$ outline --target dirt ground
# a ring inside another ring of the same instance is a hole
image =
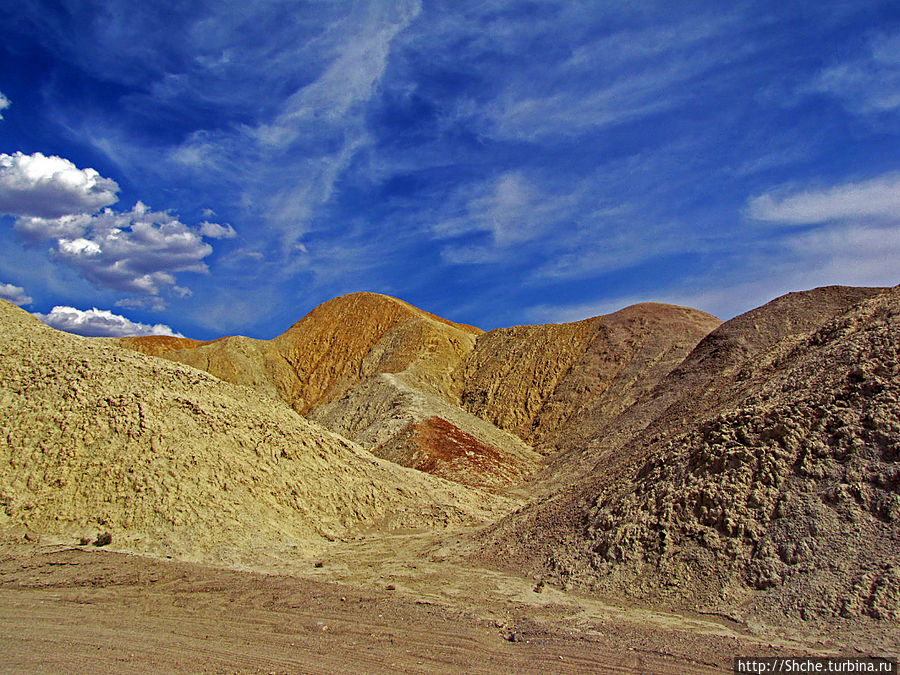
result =
[[[838,654],[828,640],[767,635],[720,617],[688,616],[608,603],[539,585],[532,580],[460,566],[455,538],[421,534],[344,541],[314,560],[272,561],[260,566],[266,572],[225,569],[44,540],[28,544],[6,544],[0,550],[0,673],[112,672],[246,673],[515,672],[577,672],[672,673],[729,671],[736,655]]]

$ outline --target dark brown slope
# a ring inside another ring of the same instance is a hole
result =
[[[756,360],[768,350],[786,340],[798,339],[816,330],[862,301],[884,292],[883,288],[829,286],[785,295],[722,324],[702,339],[683,361],[657,382],[653,388],[619,415],[605,418],[603,426],[595,428],[592,436],[583,436],[566,448],[572,450],[556,456],[547,471],[559,482],[570,484],[575,476],[583,473],[599,462],[605,466],[628,460],[635,435],[646,430],[648,436],[663,436],[673,433],[696,420],[715,414],[724,405],[738,401],[749,392],[737,385],[742,382],[749,386]]]
[[[438,416],[432,416],[420,421],[415,421],[405,426],[404,430],[378,449],[377,455],[401,465],[420,470],[445,479],[490,491],[501,491],[508,486],[518,482],[536,470],[537,458],[515,452],[499,443],[491,444]]]
[[[547,454],[571,447],[597,434],[606,424],[647,392],[684,359],[701,339],[721,323],[717,318],[698,310],[656,303],[645,303],[626,308],[615,313],[573,323],[515,327],[495,330],[479,337],[475,348],[461,364],[459,378],[463,383],[462,405],[471,412],[514,434]]]
[[[600,462],[573,488],[507,517],[486,536],[489,558],[518,561],[533,574],[545,574],[560,583],[579,583],[605,591],[704,607],[750,617],[821,619],[867,617],[895,622],[900,616],[900,370],[900,287],[877,294],[871,289],[825,289],[788,296],[735,320],[710,337],[661,387],[691,381],[690,362],[707,364],[686,394],[695,403],[696,416],[687,418],[688,399],[662,413],[652,425],[626,442],[619,440],[620,454],[599,454]],[[753,356],[743,361],[715,356],[724,343],[733,355],[737,345]],[[826,314],[859,297],[868,297],[829,322]],[[721,359],[717,376],[711,364]]]

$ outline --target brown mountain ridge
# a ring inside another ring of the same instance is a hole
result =
[[[229,382],[249,386],[288,403],[298,412],[386,458],[460,482],[498,489],[535,471],[544,456],[590,435],[596,427],[631,404],[678,364],[702,337],[722,322],[698,310],[654,303],[633,306],[610,315],[573,323],[498,329],[488,333],[436,317],[395,298],[371,293],[354,293],[321,304],[277,338],[267,341],[234,336],[203,343],[167,342],[164,352],[157,338],[127,338],[117,341],[123,346],[197,367]]]

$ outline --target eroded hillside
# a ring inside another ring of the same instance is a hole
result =
[[[377,458],[300,416],[279,400],[221,381],[201,371],[120,348],[103,340],[82,338],[55,331],[6,301],[0,303],[0,527],[63,535],[76,539],[109,530],[118,546],[223,561],[289,550],[303,552],[362,527],[382,529],[432,527],[478,522],[493,516],[503,501]]]
[[[807,620],[861,616],[894,621],[900,616],[900,472],[900,290],[829,288],[788,296],[723,325],[699,345],[693,354],[636,409],[657,417],[630,436],[620,433],[579,452],[595,461],[575,484],[508,516],[486,536],[485,542],[495,560],[516,561],[522,571],[599,590],[778,621],[785,615]],[[571,481],[577,478],[577,462],[561,462],[555,469]]]
[[[9,304],[2,305],[2,452],[0,487],[2,525],[77,538],[107,529],[130,547],[226,561],[259,547],[288,555],[314,549],[329,539],[415,527],[435,566],[449,554],[448,543],[428,539],[445,526],[488,523],[479,534],[453,533],[458,558],[522,574],[549,584],[779,625],[783,620],[896,622],[900,616],[900,476],[900,289],[825,288],[790,294],[721,325],[714,317],[685,308],[649,303],[573,324],[517,327],[488,332],[448,323],[386,296],[355,294],[324,304],[272,342],[235,337],[202,344],[175,339],[118,341],[78,338],[51,330]],[[367,560],[364,545],[347,542],[346,559]],[[184,360],[243,386],[232,384],[173,360]],[[120,349],[123,342],[169,361]],[[340,436],[296,414],[305,406],[305,413]],[[529,502],[512,512],[512,495]]]
[[[547,454],[573,447],[597,435],[607,423],[645,394],[685,358],[701,339],[722,322],[716,318],[698,310],[656,303],[646,303],[626,308],[617,312],[574,323],[525,326],[494,330],[479,338],[476,347],[461,364],[459,378],[463,382],[462,405],[471,412],[513,433]]]
[[[500,490],[535,472],[548,454],[583,443],[644,394],[683,359],[704,335],[721,323],[714,317],[695,310],[650,302],[582,322],[499,329],[486,334],[473,327],[452,323],[387,296],[360,292],[336,298],[317,307],[283,334],[268,342],[233,336],[163,352],[154,338],[129,339],[121,344],[198,367],[230,382],[245,385],[287,402],[295,409],[380,456],[466,484]]]

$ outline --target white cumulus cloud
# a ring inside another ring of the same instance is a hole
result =
[[[87,310],[81,310],[68,306],[55,306],[48,314],[34,313],[38,318],[51,327],[64,331],[90,337],[121,337],[159,335],[179,337],[185,337],[173,330],[168,325],[162,324],[151,325],[135,322],[123,316],[115,314],[107,310],[101,310],[94,308]]]
[[[92,216],[88,214],[72,214],[53,218],[46,218],[30,216],[17,218],[14,225],[15,230],[23,237],[34,242],[62,238],[78,238],[86,232],[92,221]]]
[[[164,287],[179,293],[184,290],[177,287],[174,272],[189,272],[208,273],[208,268],[202,259],[212,253],[212,247],[203,240],[201,232],[194,230],[166,212],[154,212],[139,201],[131,212],[119,213],[108,209],[89,218],[80,236],[58,237],[54,251],[55,257],[77,269],[96,286],[144,295],[158,296]],[[50,226],[47,233],[51,235],[59,230],[59,226]]]
[[[202,235],[212,239],[228,239],[236,237],[237,234],[233,227],[229,224],[222,225],[214,222],[205,221],[200,224],[200,232]]]
[[[7,283],[0,283],[0,298],[4,299],[16,305],[23,305],[32,303],[32,298],[26,294],[24,288]]]
[[[196,228],[189,227],[167,212],[155,212],[139,201],[130,212],[120,212],[103,207],[117,201],[118,186],[113,180],[104,178],[94,169],[78,169],[71,161],[57,156],[27,155],[18,152],[12,155],[0,154],[0,212],[17,216],[13,227],[24,238],[33,242],[55,241],[51,253],[54,258],[79,270],[83,276],[98,288],[108,288],[153,298],[148,304],[158,309],[164,306],[159,294],[164,288],[183,297],[191,291],[176,285],[175,273],[188,271],[206,273],[210,270],[202,260],[214,250],[203,238],[221,239],[235,237],[237,232],[230,226],[205,221]]]
[[[802,225],[852,219],[900,219],[900,173],[892,173],[861,182],[844,184],[821,190],[810,190],[780,197],[768,193],[749,199],[747,215],[756,220]]]
[[[11,155],[0,153],[0,212],[24,217],[57,218],[67,215],[91,213],[116,202],[119,186],[115,181],[103,177],[93,168],[79,169],[69,160],[56,156],[46,156],[39,152],[30,155],[17,152]]]
[[[11,104],[10,100],[0,91],[0,111],[1,111],[9,107]],[[0,112],[0,120],[4,119],[3,118],[2,112]]]

